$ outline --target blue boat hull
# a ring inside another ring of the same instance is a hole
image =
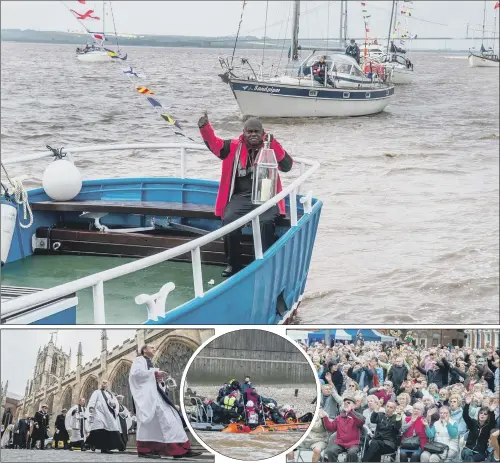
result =
[[[279,239],[264,255],[263,259],[254,261],[237,274],[209,290],[201,297],[197,297],[166,313],[165,317],[156,321],[146,320],[146,324],[273,324],[282,323],[298,305],[304,292],[322,205],[321,201],[313,199],[312,213],[305,214],[297,198],[300,219],[296,227],[278,230]],[[214,205],[218,188],[218,182],[194,179],[160,178],[85,180],[80,194],[73,200],[160,201]],[[29,229],[23,229],[17,224],[6,265],[32,254],[32,237],[38,227],[52,227],[57,220],[56,212],[38,211],[34,212],[34,223]],[[67,305],[47,314],[42,311],[31,313],[31,324],[76,324],[76,305]],[[132,214],[108,214],[105,223],[137,227],[145,226],[149,217]],[[193,224],[210,231],[220,228],[220,219],[194,219]],[[50,200],[42,189],[29,190],[29,202],[41,202]],[[66,220],[80,221],[78,212],[65,212]],[[247,229],[243,233],[252,233]]]

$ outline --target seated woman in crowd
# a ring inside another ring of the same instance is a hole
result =
[[[451,420],[449,408],[444,406],[439,411],[439,420],[432,425],[426,420],[423,421],[425,428],[427,437],[435,443],[442,444],[447,447],[440,453],[432,453],[426,449],[422,452],[420,461],[425,462],[455,461],[459,453],[458,428],[456,424]]]
[[[418,402],[413,405],[411,416],[406,417],[406,421],[402,427],[402,440],[400,452],[400,461],[403,461],[420,462],[420,456],[424,449],[424,447],[428,440],[425,429],[424,420],[422,415],[424,407],[421,402]],[[414,443],[417,439],[418,436],[418,449],[415,444],[411,446],[408,439],[413,439]],[[406,447],[412,447],[411,449]]]

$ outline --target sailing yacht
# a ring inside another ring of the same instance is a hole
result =
[[[94,11],[89,9],[85,12],[80,13],[74,10],[70,9],[74,16],[85,29],[92,39],[83,47],[76,48],[76,55],[78,60],[84,62],[108,62],[117,59],[126,60],[127,55],[121,53],[117,35],[111,1],[102,1],[102,18],[96,15]],[[104,42],[107,41],[105,30],[105,18],[107,13],[106,9],[107,3],[113,20],[114,35],[115,37],[117,48],[116,52],[104,46]],[[92,21],[93,26],[92,30],[100,32],[93,32],[87,27],[83,21]]]
[[[487,4],[486,0],[485,0],[483,7],[482,39],[481,44],[480,53],[474,52],[469,49],[469,58],[468,56],[469,67],[499,67],[500,60],[498,54],[494,53],[497,19],[497,11],[499,8],[499,2],[496,2],[494,9],[495,13],[494,24],[495,22],[494,31],[493,42],[493,46],[491,49],[487,50],[484,45],[485,35],[486,9]]]
[[[245,57],[241,61],[243,66],[237,69],[232,58],[218,57],[224,73],[219,75],[223,81],[229,85],[243,116],[292,118],[301,117],[338,117],[361,116],[375,114],[383,111],[389,103],[394,94],[394,86],[377,79],[367,79],[358,64],[351,58],[339,54],[344,52],[345,48],[300,47],[311,52],[298,66],[298,38],[300,7],[300,0],[295,0],[293,4],[293,22],[289,69],[292,75],[285,74],[264,78],[262,71],[257,73]],[[326,75],[323,82],[314,79],[312,69],[314,58],[321,56],[326,57]],[[249,71],[247,75],[237,75],[235,73]]]
[[[398,85],[405,84],[409,84],[413,82],[414,72],[414,67],[408,56],[406,55],[407,51],[399,47],[395,43],[397,34],[400,45],[405,46],[405,39],[409,37],[411,41],[411,35],[408,30],[407,18],[408,6],[404,1],[402,7],[399,6],[399,2],[393,0],[387,47],[387,52],[375,59],[385,67],[385,74],[390,76],[390,81],[394,84]],[[400,14],[405,16],[405,25],[403,31],[401,35],[401,25],[397,18]]]

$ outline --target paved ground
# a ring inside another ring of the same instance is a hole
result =
[[[3,449],[0,452],[0,462],[32,462],[41,463],[48,462],[52,463],[63,462],[73,463],[74,462],[93,462],[97,463],[104,462],[139,462],[160,461],[157,459],[151,459],[139,458],[137,455],[130,452],[116,452],[113,454],[102,454],[98,451],[94,452],[89,451],[85,452],[77,451],[53,450],[25,450]],[[198,457],[181,459],[175,460],[180,462],[201,463],[205,463],[214,462],[214,456],[207,452]],[[172,457],[165,457],[161,459],[173,461]]]

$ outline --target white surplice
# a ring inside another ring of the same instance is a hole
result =
[[[115,397],[109,391],[105,390],[104,393],[106,395],[107,401],[110,405],[114,404],[115,417],[109,410],[101,390],[95,390],[93,393],[89,401],[88,406],[89,410],[93,408],[94,410],[89,412],[91,416],[90,431],[102,429],[109,431],[114,431],[121,432],[121,428],[118,416],[119,405]]]
[[[87,407],[85,406],[83,411],[79,412],[79,405],[75,405],[70,408],[65,417],[65,426],[70,438],[70,442],[77,442],[86,439],[86,435],[90,432],[90,415]],[[81,419],[86,418],[83,422],[83,432],[84,436],[82,438],[80,431],[82,424]],[[73,415],[73,411],[76,413]]]
[[[160,370],[157,368],[148,369],[146,360],[143,356],[139,356],[135,360],[131,368],[129,378],[129,384],[136,407],[137,429],[137,433],[136,437],[137,441],[147,441],[165,443],[184,443],[188,441],[188,437],[184,430],[178,411],[164,401],[157,389],[157,382],[155,378],[155,372]]]

